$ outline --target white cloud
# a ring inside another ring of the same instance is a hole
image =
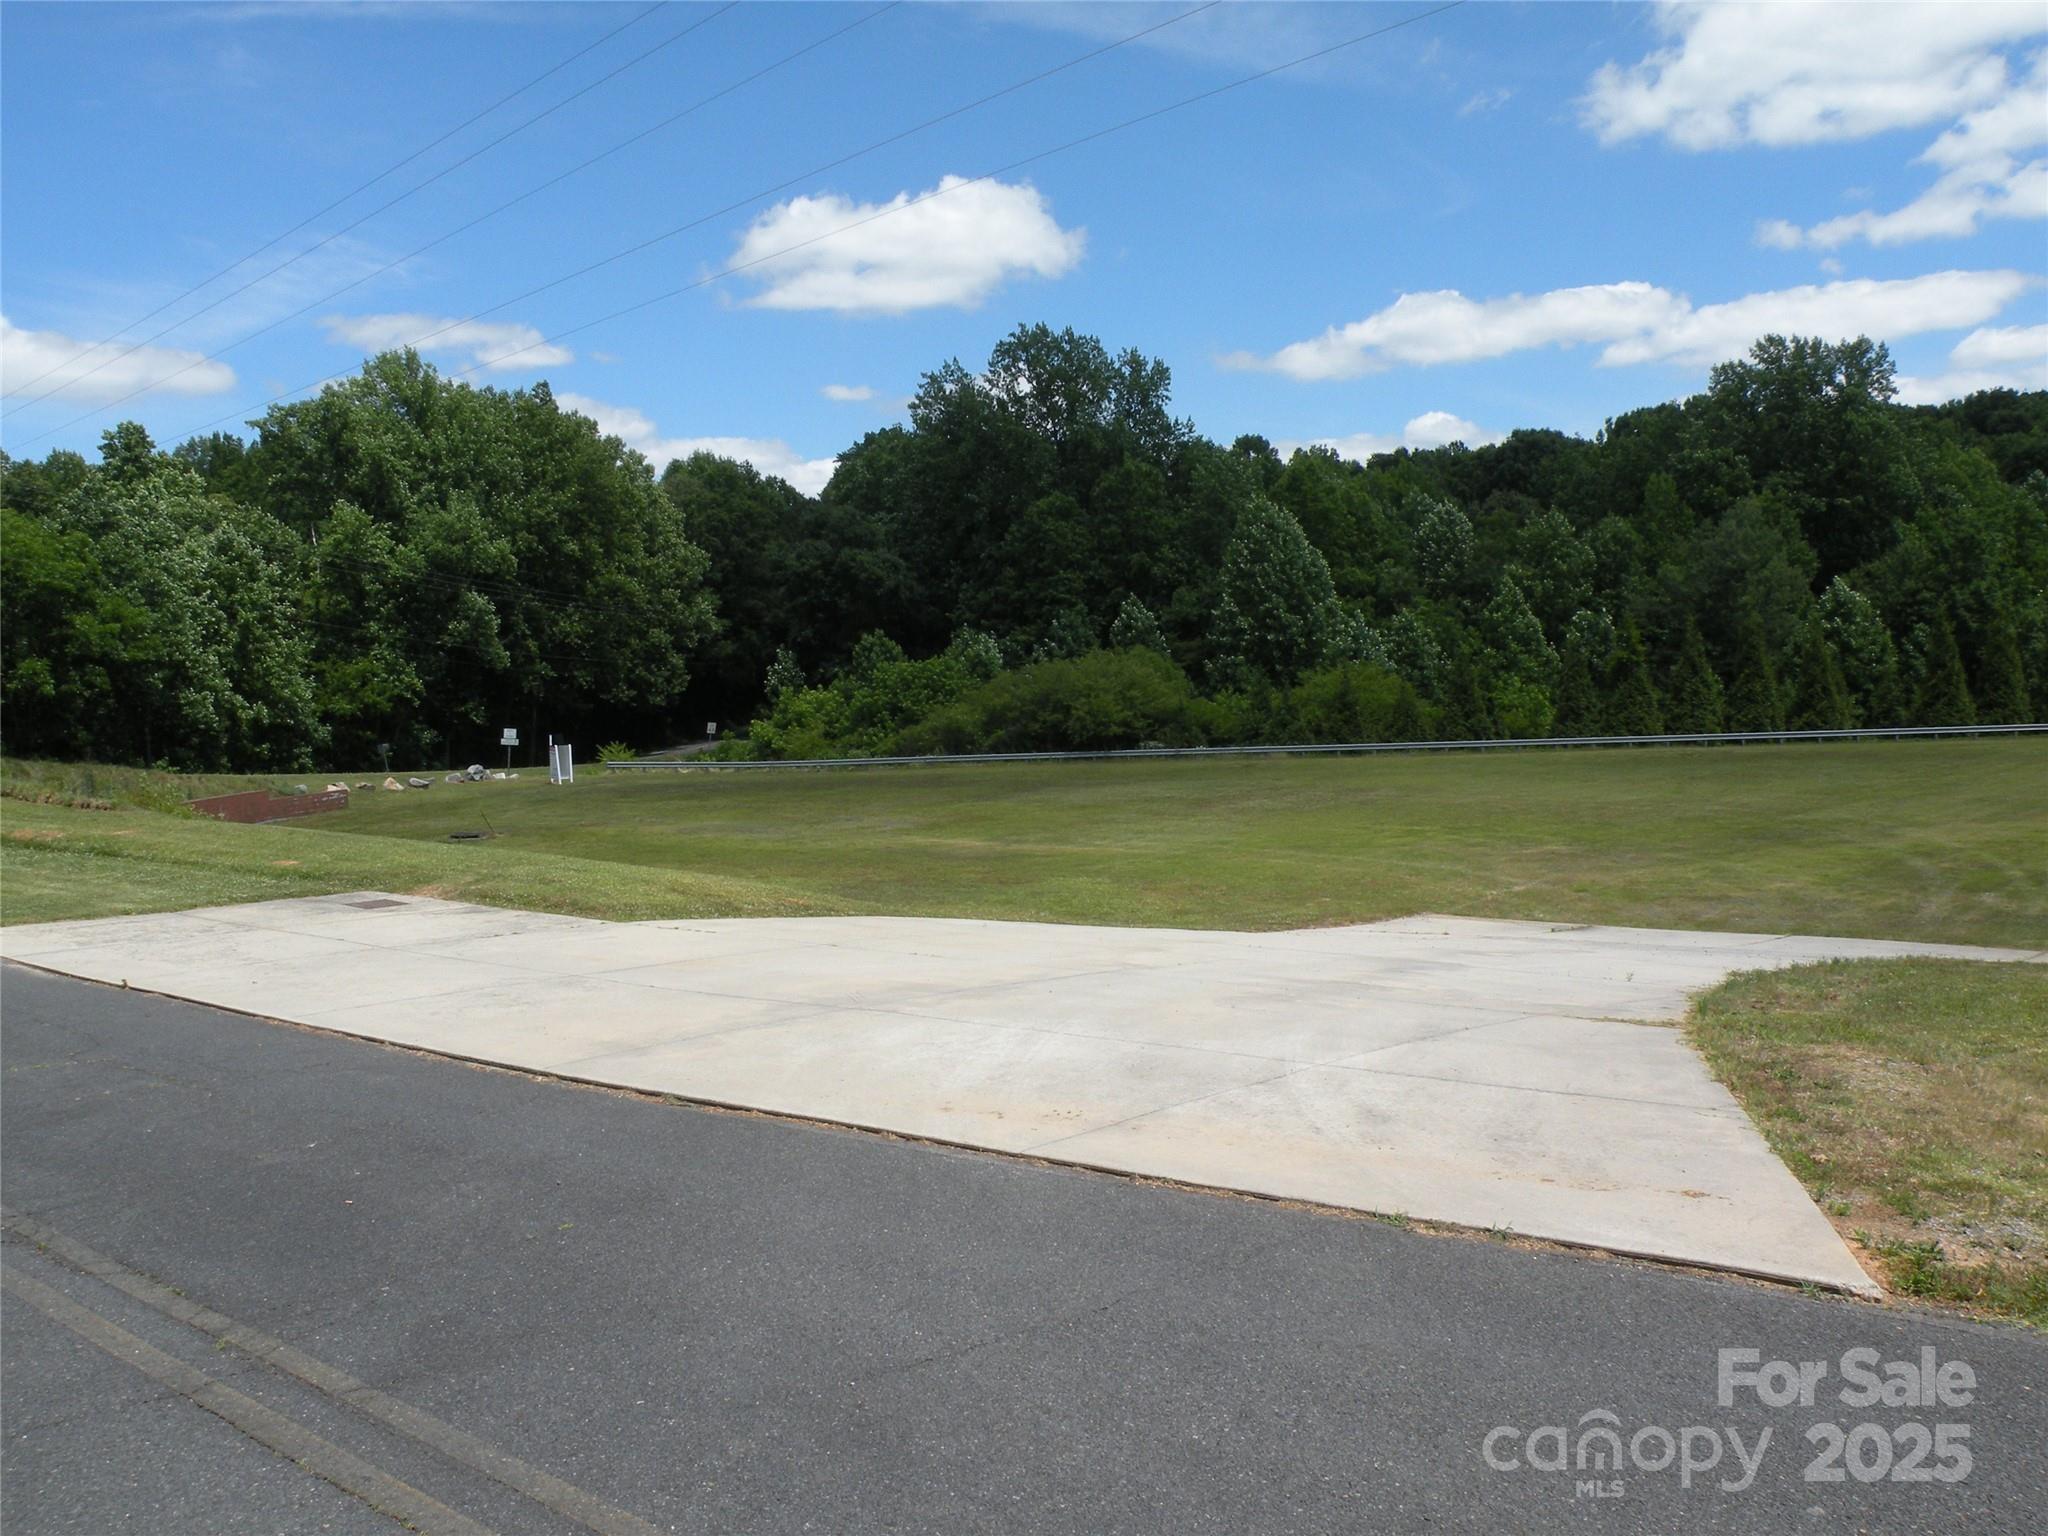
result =
[[[1480,91],[1463,103],[1458,112],[1461,117],[1470,116],[1495,110],[1503,106],[1514,95],[1510,88],[1502,87],[1497,89]]]
[[[885,204],[858,203],[836,194],[792,199],[761,214],[742,236],[731,262],[763,278],[766,286],[748,302],[769,308],[897,314],[932,307],[974,308],[1010,276],[1029,274],[1056,279],[1072,269],[1084,252],[1085,230],[1061,228],[1042,194],[1030,185],[968,180],[948,175],[931,192],[900,194]]]
[[[1985,389],[2048,390],[2048,324],[1999,328],[1981,328],[1964,337],[1951,349],[1949,370],[1930,377],[1902,376],[1896,380],[1899,401],[1906,404],[1937,404]]]
[[[2033,326],[1978,329],[1962,339],[1952,350],[1952,361],[1962,366],[1983,367],[2007,364],[2029,364],[2038,368],[2048,361],[2048,324],[2037,324]]]
[[[781,440],[729,436],[663,437],[651,419],[634,408],[614,405],[569,392],[558,392],[554,397],[560,408],[589,417],[607,435],[619,437],[626,445],[644,454],[659,472],[672,460],[685,458],[700,451],[747,462],[763,474],[781,478],[804,494],[815,495],[824,489],[836,465],[836,458],[804,459]]]
[[[1322,336],[1291,344],[1265,359],[1241,352],[1222,359],[1226,366],[1267,369],[1305,380],[1344,379],[1402,364],[1422,366],[1478,360],[1538,347],[1627,338],[1667,323],[1683,309],[1685,302],[1663,289],[1642,282],[1624,282],[1475,301],[1452,289],[1402,295],[1390,306],[1361,321],[1328,330]]]
[[[1854,279],[1754,294],[1724,303],[1691,309],[1653,332],[1609,345],[1599,359],[1604,366],[1661,361],[1706,365],[1741,355],[1757,338],[1765,334],[1816,335],[1832,339],[1863,335],[1885,340],[1978,325],[1998,314],[2037,280],[2017,271],[1950,271],[1897,280]]]
[[[1917,159],[1939,169],[1938,177],[1920,196],[1896,210],[1882,213],[1867,209],[1826,220],[1804,229],[1779,218],[1767,221],[1758,228],[1758,242],[1773,247],[1833,249],[1859,239],[1874,245],[1892,245],[1930,238],[1959,238],[1974,234],[1981,220],[1997,218],[2048,218],[2048,158],[2020,159],[2048,142],[2048,51],[2035,54],[2026,77],[2011,82],[1995,101],[1960,118]]]
[[[1450,412],[1435,410],[1413,417],[1398,434],[1359,433],[1300,441],[1287,439],[1274,444],[1283,459],[1302,446],[1329,447],[1341,457],[1364,463],[1374,456],[1405,447],[1412,450],[1427,450],[1461,442],[1468,447],[1480,447],[1501,441],[1502,434],[1492,432]]]
[[[375,352],[415,345],[424,353],[455,356],[491,372],[526,371],[573,362],[573,351],[544,341],[540,330],[525,324],[452,320],[418,313],[391,313],[354,316],[329,315],[320,322],[331,340]]]
[[[1608,144],[1651,135],[1688,150],[1848,141],[1898,129],[1948,125],[1918,160],[1937,169],[1937,179],[1921,195],[1889,213],[1868,209],[1803,227],[1782,218],[1767,219],[1755,231],[1759,245],[1830,250],[1859,239],[1878,246],[1971,235],[1985,218],[2048,218],[2048,160],[2021,158],[2048,141],[2048,56],[2038,53],[2018,72],[2002,50],[2048,32],[2048,13],[2039,5],[1946,4],[1664,5],[1657,20],[1670,42],[1630,67],[1610,63],[1597,72],[1581,105],[1583,120]]]
[[[833,383],[823,386],[821,393],[824,398],[837,402],[846,403],[872,401],[875,393],[872,387],[867,385],[848,385]]]
[[[1891,281],[1859,279],[1759,293],[1703,307],[1663,288],[1640,282],[1626,282],[1475,301],[1454,290],[1404,295],[1380,312],[1265,356],[1240,352],[1218,359],[1226,367],[1269,370],[1307,381],[1351,378],[1401,365],[1422,366],[1472,361],[1549,346],[1605,344],[1598,360],[1603,367],[1658,362],[1701,366],[1739,356],[1760,336],[1772,333],[1889,339],[1982,325],[2037,281],[2026,273],[2009,271],[1950,271]]]
[[[0,314],[0,394],[11,396],[18,392],[30,400],[47,392],[54,398],[88,404],[104,403],[155,385],[164,393],[185,396],[218,394],[233,388],[237,379],[232,367],[217,361],[205,361],[201,352],[157,346],[142,346],[124,356],[118,355],[131,344],[123,339],[102,347],[57,331],[20,329]]]
[[[1941,4],[1666,4],[1658,12],[1658,26],[1670,41],[1632,66],[1609,63],[1595,74],[1580,105],[1584,121],[1608,145],[1651,135],[1690,151],[1753,144],[1779,146],[1848,141],[1896,129],[1953,121],[2003,99],[2008,73],[1999,48],[2048,31],[2040,5]]]
[[[1489,432],[1470,421],[1443,410],[1425,412],[1410,420],[1403,429],[1403,444],[1411,448],[1434,448],[1460,441],[1470,447],[1478,447],[1500,441],[1501,434]]]

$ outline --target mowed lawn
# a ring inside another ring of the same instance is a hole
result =
[[[166,811],[193,781],[63,765],[0,763],[0,921],[87,917],[371,888],[621,919],[870,912],[1225,928],[1271,928],[1370,920],[1423,910],[1560,921],[1850,935],[2048,949],[2048,740],[1989,739],[1820,746],[954,766],[802,772],[602,774],[557,789],[531,771],[515,782],[359,794],[349,811],[292,824],[237,827]],[[1699,1000],[1689,1027],[1709,1060],[1880,1278],[1899,1293],[2048,1326],[2048,1145],[2040,1098],[2048,1033],[2048,966],[1866,961],[1736,977]]]
[[[1866,1268],[1898,1294],[2022,1319],[2048,1329],[2048,966],[1914,959],[1843,962],[1737,976],[1698,999],[1688,1026],[1693,1040],[1843,1235],[1858,1245]]]
[[[496,830],[502,838],[468,850],[479,864],[515,849],[760,883],[823,909],[1097,923],[1264,929],[1368,920],[1423,910],[1489,916],[2048,946],[2048,741],[1990,740],[1813,746],[940,766],[829,771],[594,774],[559,789],[534,781],[360,796],[350,811],[311,822],[322,831],[442,841],[455,830]]]
[[[517,781],[358,794],[349,811],[273,827],[233,827],[129,809],[83,811],[7,800],[0,812],[0,913],[13,922],[375,886],[614,917],[870,912],[1098,923],[1258,929],[1371,920],[1420,910],[1552,920],[1850,935],[2037,947],[2048,945],[2048,741],[1990,739],[1807,746],[949,766],[789,772],[585,773],[574,786],[552,787],[532,771]],[[494,833],[480,842],[448,842],[457,830]]]

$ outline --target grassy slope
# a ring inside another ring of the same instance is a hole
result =
[[[1896,1292],[2020,1317],[2048,1327],[2048,967],[1915,960],[1838,963],[1735,977],[1697,1003],[1689,1029],[1707,1059],[1838,1226],[1859,1242],[1872,1269]]]
[[[2048,932],[2048,743],[1988,741],[1786,748],[934,768],[785,775],[590,776],[569,790],[539,780],[359,797],[349,812],[297,825],[238,827],[143,808],[243,783],[47,765],[0,764],[6,792],[122,800],[112,812],[0,799],[0,921],[25,922],[375,888],[617,918],[875,911],[1260,928],[1367,919],[1424,909],[1499,916],[1863,935],[2043,947]],[[1879,960],[1736,978],[1700,1001],[1691,1028],[1702,1049],[1787,1160],[1895,1290],[2048,1323],[2048,968]],[[450,844],[447,832],[491,826],[501,837]]]
[[[615,916],[871,911],[1058,921],[1262,928],[1367,920],[1419,910],[1578,921],[1842,934],[2042,947],[2048,933],[2048,742],[1989,740],[1784,747],[933,767],[784,774],[589,775],[571,788],[539,780],[359,796],[349,811],[290,826],[244,829],[125,811],[94,813],[0,801],[0,915],[10,922],[365,887],[438,890],[471,899]],[[446,834],[489,824],[497,840],[451,845]]]
[[[373,889],[429,894],[496,905],[626,919],[686,916],[806,915],[818,910],[799,897],[743,880],[689,872],[642,869],[492,846],[326,836],[290,826],[236,826],[136,809],[92,811],[0,800],[0,922],[17,923],[83,918]]]
[[[831,906],[902,913],[1205,927],[1282,928],[1436,910],[1466,914],[2015,944],[2048,945],[2048,741],[1989,741],[1368,758],[1261,759],[937,767],[782,774],[680,774],[595,778],[561,790],[534,781],[371,797],[318,825],[333,831],[436,840],[487,817],[506,838],[485,851],[529,850],[746,878]]]

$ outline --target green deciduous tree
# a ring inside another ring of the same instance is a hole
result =
[[[1897,648],[1873,602],[1838,575],[1832,579],[1818,601],[1819,614],[1826,637],[1836,652],[1858,724],[1873,726],[1901,723],[1904,715]]]
[[[1945,608],[1939,611],[1926,635],[1914,703],[1914,724],[1922,726],[1967,726],[1978,722],[1952,625]]]
[[[1124,599],[1110,627],[1110,645],[1117,649],[1146,648],[1166,654],[1168,649],[1164,636],[1151,609],[1133,595]]]
[[[1786,713],[1786,727],[1795,730],[1825,730],[1848,729],[1853,722],[1854,712],[1834,647],[1827,638],[1823,623],[1817,611],[1803,623],[1793,644],[1785,674],[1789,694]]]
[[[1726,701],[1727,728],[1737,732],[1762,732],[1784,729],[1784,708],[1776,671],[1771,661],[1763,625],[1754,614],[1747,614],[1738,622],[1734,644],[1734,670]]]
[[[1239,658],[1256,671],[1277,681],[1290,681],[1321,662],[1328,653],[1336,612],[1334,591],[1327,563],[1311,544],[1294,518],[1262,495],[1251,500],[1223,557],[1222,594],[1216,629],[1218,653]]]
[[[1609,735],[1658,735],[1664,731],[1662,702],[1651,677],[1645,644],[1633,621],[1624,624],[1610,669],[1607,688],[1608,703],[1603,720]]]
[[[1978,723],[2026,723],[2031,717],[2025,671],[2017,636],[2009,614],[2001,605],[1988,624],[1980,654],[1976,688],[1972,691]]]
[[[1697,625],[1688,619],[1665,697],[1664,717],[1667,731],[1683,734],[1710,734],[1723,730],[1725,722],[1724,689],[1710,662]]]

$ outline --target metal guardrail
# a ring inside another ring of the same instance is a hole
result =
[[[1063,752],[1031,752],[781,760],[604,760],[606,771],[733,771],[1136,759],[1440,752],[1559,748],[1778,744],[1806,742],[1918,739],[2003,735],[2048,734],[2048,723],[2031,724],[1629,736],[1597,736],[1415,742],[1264,745],[1170,748],[1165,747]]]

